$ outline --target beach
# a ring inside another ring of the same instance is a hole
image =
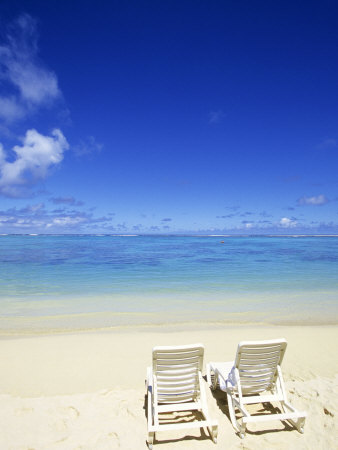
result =
[[[282,368],[290,401],[298,410],[307,412],[304,435],[283,422],[266,422],[250,425],[244,441],[237,436],[229,419],[226,396],[220,392],[212,393],[205,382],[210,416],[220,423],[217,447],[205,431],[199,429],[157,433],[154,449],[232,448],[237,449],[320,449],[335,448],[337,439],[338,365],[336,346],[338,335],[338,293],[337,270],[338,239],[334,237],[267,237],[171,236],[0,236],[0,450],[146,449],[147,429],[145,405],[145,380],[147,367],[151,365],[152,347],[160,345],[180,345],[202,343],[205,347],[204,368],[209,361],[233,361],[239,341],[286,338],[288,345]]]
[[[298,450],[338,450],[338,183],[337,78],[338,2],[304,2],[110,1],[0,0],[0,450]]]
[[[108,329],[69,333],[28,335],[2,335],[0,343],[1,376],[0,449],[6,449],[139,449],[146,448],[147,430],[145,411],[145,378],[147,366],[151,365],[151,352],[154,345],[180,345],[201,342],[205,347],[205,361],[233,361],[239,341],[251,339],[269,339],[283,337],[287,339],[288,345],[282,368],[290,402],[298,409],[307,411],[304,435],[283,422],[266,422],[249,426],[245,439],[241,440],[236,434],[229,419],[225,396],[220,392],[212,393],[205,382],[210,416],[218,420],[219,426],[218,442],[215,446],[208,435],[199,429],[158,433],[154,448],[173,449],[223,448],[238,449],[274,448],[321,449],[336,448],[338,403],[338,363],[336,353],[338,327],[332,325],[310,326],[204,323],[199,322],[175,325],[129,327],[123,326]]]

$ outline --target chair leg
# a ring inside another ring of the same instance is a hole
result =
[[[240,433],[240,427],[235,415],[235,408],[233,400],[231,394],[230,395],[227,391],[227,396],[228,408],[231,421],[232,424],[235,430]]]
[[[229,392],[227,392],[227,397],[229,414],[230,416],[231,422],[234,428],[239,435],[239,436],[242,440],[245,436],[246,432],[246,423],[245,423],[241,420],[242,421],[237,420],[235,412],[236,408],[236,403],[233,398]]]
[[[216,390],[218,387],[218,377],[214,372],[214,374],[212,378],[212,390]]]
[[[303,417],[299,419],[298,419],[296,423],[296,427],[298,431],[302,434],[304,433],[305,418]]]
[[[148,432],[148,446],[149,450],[152,450],[153,449],[153,445],[155,437],[155,432]]]
[[[305,417],[301,417],[296,420],[290,419],[288,419],[289,424],[290,423],[302,434],[304,433]],[[291,411],[296,412],[296,410],[289,404],[288,404],[284,401],[281,402],[282,410],[285,414],[286,413],[291,410]],[[287,405],[288,407],[288,408],[286,407]]]
[[[295,420],[293,420],[289,419],[288,421],[297,429],[299,433],[303,434],[304,432],[305,417],[300,417],[299,419]]]
[[[302,417],[296,420],[290,419],[286,419],[288,423],[289,422],[292,425],[297,429],[299,433],[303,434],[304,432],[305,417]]]
[[[217,386],[217,378],[215,374],[211,368],[210,364],[207,364],[206,368],[207,372],[207,382],[211,390],[216,390]]]
[[[242,439],[244,439],[246,432],[246,424],[242,422],[242,424],[240,424],[239,437]]]
[[[212,439],[215,444],[217,443],[218,429],[218,425],[212,425],[209,429],[209,431],[211,435]],[[211,427],[211,431],[210,429]]]

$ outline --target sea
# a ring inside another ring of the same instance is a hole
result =
[[[0,235],[0,331],[24,330],[36,331],[136,326],[198,322],[236,323],[309,324],[336,324],[338,320],[338,236],[195,236],[37,235]]]

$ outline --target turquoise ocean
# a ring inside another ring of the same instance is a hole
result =
[[[146,236],[2,235],[0,239],[0,326],[5,329],[32,327],[43,328],[86,327],[101,328],[121,325],[174,323],[195,321],[294,323],[338,323],[338,237],[208,236]]]

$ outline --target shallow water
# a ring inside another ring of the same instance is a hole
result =
[[[87,313],[109,313],[112,317],[118,313],[133,313],[148,320],[169,320],[169,316],[186,318],[195,315],[212,320],[234,318],[261,320],[272,318],[293,322],[335,322],[338,316],[338,237],[231,237],[135,236],[131,237],[113,236],[0,236],[0,315],[4,318],[51,316]]]

